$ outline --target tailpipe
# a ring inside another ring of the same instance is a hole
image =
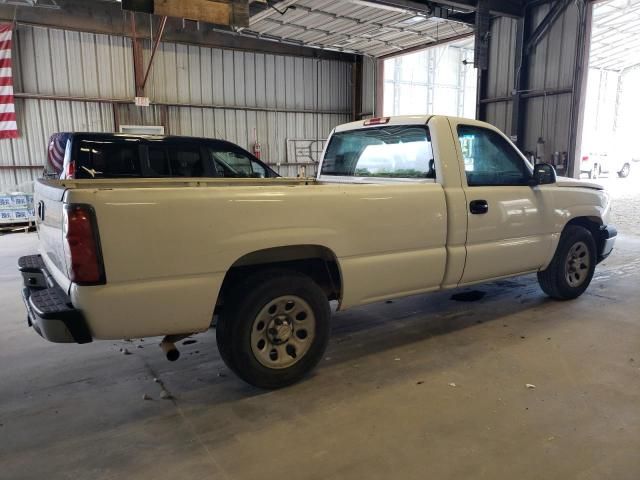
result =
[[[181,334],[179,335],[169,335],[165,336],[159,345],[163,352],[165,353],[167,360],[173,362],[179,359],[180,353],[175,344],[175,343],[187,337],[191,334]]]

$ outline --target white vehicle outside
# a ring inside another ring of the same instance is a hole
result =
[[[626,178],[637,166],[636,162],[640,161],[640,154],[631,146],[626,138],[616,138],[608,144],[598,147],[594,144],[589,148],[583,148],[580,165],[580,173],[585,174],[590,179],[596,179],[602,176]]]
[[[208,330],[215,317],[218,346],[224,361],[245,381],[268,389],[293,383],[314,367],[321,358],[330,336],[330,300],[337,300],[340,310],[385,300],[536,272],[543,290],[553,298],[564,300],[579,297],[589,285],[597,263],[610,254],[616,237],[615,228],[608,226],[609,196],[598,183],[556,177],[551,165],[531,166],[501,131],[483,122],[443,116],[412,116],[359,121],[336,127],[327,142],[317,179],[137,179],[37,180],[36,187],[40,253],[20,259],[29,324],[50,341],[86,343],[93,340],[167,336],[162,344],[171,359],[178,355],[173,343],[184,336]]]

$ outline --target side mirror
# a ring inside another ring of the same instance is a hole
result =
[[[556,172],[555,168],[551,164],[545,163],[539,163],[534,166],[533,175],[531,182],[531,186],[550,184],[556,183]]]

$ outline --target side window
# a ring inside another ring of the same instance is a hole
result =
[[[532,175],[528,165],[511,145],[500,135],[494,131],[479,127],[464,125],[458,125],[458,135],[463,156],[468,186],[510,186],[527,185]]]
[[[265,168],[257,162],[255,161],[251,161],[251,164],[253,172],[253,176],[257,178],[265,178],[267,177]]]
[[[235,151],[210,149],[210,154],[218,172],[225,177],[238,177],[242,178],[253,177],[264,177],[265,173],[262,167],[254,172],[253,165],[259,166],[252,159],[247,156]]]
[[[78,154],[79,162],[76,166],[76,178],[127,177],[137,177],[141,176],[140,163],[137,144],[128,144],[117,142],[111,143],[100,141],[83,140],[80,143]]]
[[[149,146],[148,151],[148,155],[150,174],[160,176],[170,176],[171,174],[169,166],[169,160],[167,156],[165,148],[160,146]]]
[[[172,176],[177,177],[202,177],[204,173],[204,170],[199,147],[177,146],[168,146],[169,156],[169,162]]]

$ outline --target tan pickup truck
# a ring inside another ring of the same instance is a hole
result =
[[[166,336],[162,344],[170,359],[178,356],[173,343],[187,335],[208,330],[215,318],[218,347],[226,364],[248,383],[267,388],[281,387],[299,379],[320,361],[330,336],[330,301],[337,300],[339,310],[390,299],[536,272],[544,292],[556,299],[575,299],[588,287],[597,263],[611,253],[617,232],[607,224],[610,197],[598,184],[557,177],[549,164],[531,165],[499,130],[483,122],[440,116],[375,118],[336,127],[328,140],[317,179],[222,179],[180,178],[37,180],[36,191],[40,253],[19,259],[30,326],[50,341],[86,343],[92,340]]]

